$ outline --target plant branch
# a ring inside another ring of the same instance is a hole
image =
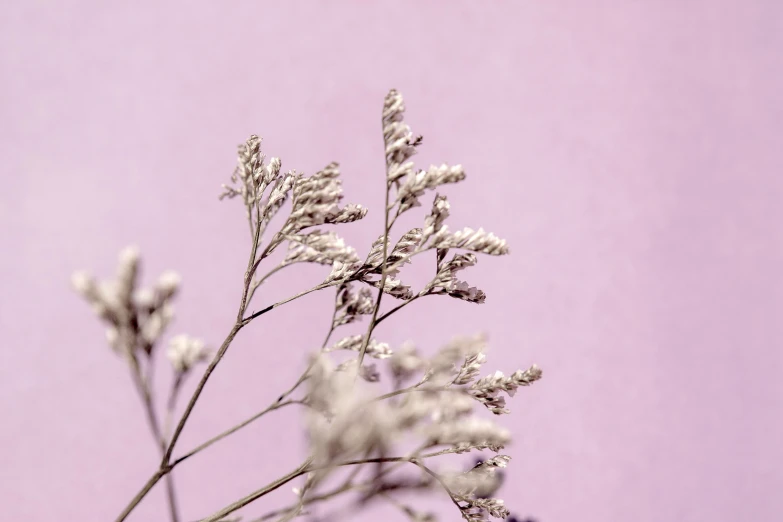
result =
[[[155,472],[131,501],[120,514],[117,518],[115,522],[123,522],[132,511],[157,483],[169,470],[164,471],[159,469],[159,470]]]
[[[417,466],[423,471],[431,476],[436,479],[448,494],[453,503],[462,511],[462,507],[457,500],[455,496],[443,479],[439,475],[423,464],[417,460],[411,460],[411,462]]]
[[[248,303],[251,302],[254,295],[256,291],[266,280],[279,271],[286,267],[291,265],[286,265],[280,264],[271,270],[261,278],[252,282],[247,301]]]
[[[237,333],[253,319],[276,308],[314,291],[324,288],[330,285],[322,283],[310,289],[278,302],[265,308],[244,319],[240,319],[231,330],[218,351],[206,369],[184,412],[168,446],[166,454],[161,466],[163,467],[168,464],[175,444],[207,381],[214,370],[224,356]]]
[[[409,462],[425,468],[418,460],[463,451],[455,448],[448,449],[423,455],[392,457],[383,457],[360,459],[342,462],[342,463],[311,467],[312,457],[307,459],[304,463],[288,474],[252,493],[236,501],[199,522],[215,522],[262,497],[300,476],[310,472],[328,468],[358,465],[373,463],[402,463]],[[438,480],[443,484],[442,479],[437,475]],[[433,472],[427,468],[429,474]],[[296,509],[295,505],[292,509]]]
[[[312,459],[308,459],[300,466],[282,477],[258,490],[236,501],[210,516],[200,522],[215,522],[228,515],[260,498],[284,485],[294,479],[308,472],[308,468]]]
[[[216,354],[210,362],[189,401],[187,406],[180,419],[169,443],[161,463],[160,467],[164,468],[168,466],[173,450],[195,405],[209,378],[216,367],[225,354],[229,346],[243,325],[237,322],[232,328]]]
[[[387,155],[386,161],[385,184],[384,223],[382,267],[381,276],[379,283],[378,295],[370,322],[361,347],[359,355],[357,368],[361,369],[362,363],[366,353],[372,333],[376,325],[377,318],[385,288],[388,271],[387,265],[388,248],[390,227],[389,204],[391,185],[388,180],[389,160]]]
[[[277,401],[266,408],[238,424],[219,434],[213,437],[171,462],[171,468],[172,468],[189,458],[207,448],[213,444],[227,437],[252,423],[268,413],[292,404],[304,404],[303,400],[291,400],[283,402]]]
[[[165,454],[166,448],[166,444],[155,409],[152,395],[148,380],[143,377],[138,359],[134,353],[128,353],[128,359],[130,364],[132,377],[136,388],[142,400],[148,423],[156,444],[159,448],[161,454]],[[168,475],[166,482],[166,493],[170,516],[172,522],[179,522],[175,488],[172,475]],[[151,376],[151,371],[148,371],[146,375]]]
[[[334,282],[330,283],[322,283],[288,298],[268,306],[265,308],[253,313],[244,319],[239,323],[240,327],[247,325],[250,321],[278,307],[308,294],[330,286],[334,286]]]
[[[305,500],[304,504],[307,505],[328,500],[338,495],[351,490],[370,488],[374,485],[374,481],[380,476],[388,475],[400,467],[417,459],[429,458],[457,452],[453,447],[448,449],[417,456],[415,452],[412,456],[402,457],[395,457],[371,459],[365,459],[347,462],[338,466],[356,465],[353,473],[340,485],[329,491]],[[370,463],[379,463],[377,462],[393,463],[394,465],[382,470],[380,474],[375,476],[371,479],[357,483],[353,483],[356,473],[360,469],[360,465]],[[269,512],[262,516],[251,520],[250,522],[262,522],[283,514],[288,513],[297,508],[297,505],[288,505],[290,506]]]
[[[375,322],[376,326],[391,315],[426,294],[416,294],[416,295],[397,306],[393,308],[379,317]]]
[[[163,430],[163,436],[164,444],[167,444],[175,411],[176,404],[182,384],[184,380],[184,372],[177,372],[175,379],[172,385],[167,403],[166,414]]]
[[[327,284],[322,283],[310,289],[278,302],[267,307],[234,325],[214,357],[208,366],[189,401],[187,406],[176,428],[168,445],[159,469],[156,475],[160,474],[155,481],[151,478],[148,483],[149,489],[143,489],[138,496],[134,497],[118,518],[117,522],[123,522],[127,517],[155,484],[161,478],[169,473],[173,467],[170,463],[174,447],[207,381],[217,365],[225,354],[229,346],[240,330],[253,319],[280,306],[317,290],[333,285],[333,283]],[[281,407],[283,404],[276,404],[245,422],[238,429],[245,426],[265,413]],[[200,451],[218,440],[225,438],[221,434],[213,440],[207,441],[202,447],[196,448]],[[180,462],[196,453],[196,451],[192,451],[179,459]],[[244,297],[242,303],[247,303]]]

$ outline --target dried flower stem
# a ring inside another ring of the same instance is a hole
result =
[[[124,521],[130,513],[162,477],[166,476],[174,468],[170,464],[172,453],[179,437],[203,389],[212,373],[227,351],[229,346],[241,329],[254,319],[276,308],[310,293],[332,285],[323,283],[267,307],[244,319],[244,314],[249,302],[248,297],[254,269],[258,266],[254,263],[257,254],[260,222],[259,218],[246,274],[244,288],[236,322],[213,358],[210,362],[189,401],[173,433],[168,445],[159,437],[165,447],[158,471],[152,476],[144,487],[122,512],[116,520],[118,522]],[[156,420],[154,425],[158,426]]]
[[[266,280],[279,271],[286,267],[286,265],[278,265],[262,277],[260,279],[254,280],[251,286],[248,298],[248,302],[250,302],[256,291],[258,287],[262,285]]]
[[[329,284],[321,284],[310,289],[278,302],[259,311],[244,319],[240,319],[231,330],[218,351],[206,369],[196,389],[193,394],[168,446],[165,458],[161,465],[162,468],[168,465],[174,446],[208,379],[227,351],[231,343],[239,331],[253,319],[278,307],[317,290],[330,286]]]
[[[334,286],[341,281],[326,283],[322,283],[288,298],[278,302],[254,313],[244,319],[239,323],[241,327],[245,326],[254,319],[276,308],[308,294],[331,286]]]
[[[165,471],[160,469],[155,472],[136,495],[124,509],[117,518],[116,521],[119,522],[125,520],[132,511],[151,490],[164,475],[169,471],[167,468]]]
[[[368,484],[356,485],[351,482],[345,482],[336,488],[328,492],[310,498],[305,500],[304,504],[307,505],[324,501],[351,490],[366,486]],[[250,522],[262,522],[290,512],[296,509],[297,505],[293,505],[287,507],[272,511],[260,517],[251,520]]]
[[[401,504],[389,496],[392,491],[428,488],[439,482],[467,521],[509,516],[502,500],[487,496],[499,486],[494,468],[504,468],[511,457],[501,454],[468,472],[441,476],[423,462],[429,457],[487,449],[497,452],[511,440],[509,431],[494,423],[471,415],[476,400],[496,415],[508,413],[502,392],[509,396],[542,376],[536,365],[507,377],[500,371],[476,380],[486,358],[484,337],[460,338],[443,347],[434,358],[423,358],[413,345],[406,343],[398,353],[372,337],[378,325],[397,311],[426,295],[444,295],[481,305],[487,294],[458,277],[457,273],[477,263],[476,254],[507,255],[507,242],[480,228],[450,231],[444,223],[451,209],[445,195],[436,195],[423,227],[412,228],[390,246],[390,233],[401,214],[419,205],[425,192],[466,178],[462,165],[443,165],[415,170],[411,158],[422,141],[403,120],[404,104],[401,94],[392,88],[385,99],[382,120],[385,154],[384,233],[372,246],[364,262],[337,234],[312,227],[353,222],[366,216],[367,209],[358,204],[338,205],[343,198],[337,162],[309,177],[290,171],[281,177],[279,157],[265,165],[259,137],[253,134],[239,150],[239,165],[221,197],[243,197],[252,241],[235,322],[205,369],[169,438],[182,382],[196,362],[206,362],[208,351],[202,341],[183,334],[172,339],[167,353],[176,373],[167,403],[163,430],[154,406],[151,361],[138,354],[151,355],[153,343],[172,316],[169,300],[176,291],[179,278],[165,275],[154,289],[134,292],[138,273],[138,253],[132,248],[122,252],[117,279],[98,286],[88,274],[75,273],[73,283],[100,318],[110,324],[106,339],[117,352],[125,353],[151,429],[163,456],[157,469],[116,520],[122,522],[162,478],[166,478],[172,522],[178,522],[171,471],[181,463],[267,414],[293,403],[309,407],[307,419],[311,456],[290,473],[212,514],[201,522],[216,522],[304,474],[304,484],[295,490],[297,502],[263,517],[259,521],[281,515],[280,522],[291,521],[305,512],[305,506],[352,489],[364,488],[354,507],[381,497],[395,504],[412,520],[429,520],[431,515]],[[240,331],[254,319],[286,303],[330,286],[338,286],[330,326],[320,351],[294,384],[263,410],[172,460],[174,449],[210,377]],[[287,265],[301,262],[332,265],[332,271],[321,284],[254,312],[248,310],[259,286]],[[416,255],[436,250],[436,276],[418,294],[396,277],[399,270]],[[367,354],[376,359],[389,358],[395,390],[366,401],[366,395],[354,396],[356,375],[372,383],[381,379],[375,364],[362,365]],[[335,329],[370,314],[365,335],[352,335],[327,348]],[[287,200],[292,209],[283,227],[260,248],[265,229]],[[342,485],[325,494],[317,491],[327,475],[343,465],[353,467]],[[289,244],[285,260],[262,277],[258,274],[260,263],[285,241]],[[421,446],[410,454],[392,458],[394,443],[410,433],[422,436]],[[388,481],[383,477],[404,464],[414,464],[424,474]],[[359,356],[334,367],[327,351],[357,350]],[[384,292],[403,302],[384,313],[380,311]],[[306,380],[310,390],[297,401],[290,397]],[[364,283],[379,290],[376,297],[368,287],[352,293],[352,282]],[[423,376],[416,385],[405,387],[404,381],[418,374]],[[445,259],[451,249],[466,251]],[[362,471],[372,471],[372,476],[358,479]],[[355,375],[344,373],[356,365]],[[406,394],[404,400],[389,399]]]
[[[172,452],[181,433],[198,399],[210,376],[225,354],[228,348],[235,337],[242,327],[242,323],[239,322],[234,325],[218,351],[209,364],[189,401],[187,406],[176,427],[160,465],[161,470],[168,467]]]
[[[172,461],[169,467],[173,468],[185,460],[202,451],[213,444],[223,439],[245,427],[268,413],[292,404],[305,404],[304,400],[289,400],[282,402],[276,402],[272,404],[265,409],[259,412],[238,424],[219,434],[206,441],[188,452]]]
[[[134,353],[129,352],[128,357],[131,369],[132,378],[142,401],[150,429],[162,455],[166,453],[166,442],[155,411],[152,395],[148,380],[143,377],[138,359]],[[170,516],[172,522],[178,522],[179,520],[175,488],[172,475],[168,475],[166,482],[166,493]],[[148,376],[151,376],[151,372],[148,372]]]
[[[361,470],[361,466],[357,465],[353,469],[350,475],[342,484],[327,492],[309,498],[305,500],[304,504],[308,505],[328,500],[348,491],[360,489],[371,488],[374,484],[374,480],[378,478],[377,474],[373,479],[371,479],[357,484],[353,482],[356,476]],[[272,511],[260,517],[251,520],[250,522],[262,522],[296,509],[297,505],[290,505],[290,506]],[[389,474],[396,469],[405,464],[405,462],[398,462],[384,470],[378,475],[383,476]]]
[[[331,464],[327,466],[311,467],[312,458],[308,459],[295,469],[279,479],[236,501],[217,512],[202,520],[201,522],[215,522],[249,504],[302,475],[328,467],[339,467],[360,465],[372,463],[412,463],[432,474],[440,481],[443,481],[439,476],[422,464],[419,459],[435,457],[458,452],[454,447],[448,449],[418,456],[383,457],[360,459],[348,461],[337,464]],[[275,515],[266,515],[270,518]],[[447,489],[450,495],[452,493]]]
[[[309,458],[304,463],[294,470],[273,482],[233,503],[203,520],[202,522],[215,522],[228,515],[260,498],[284,485],[294,479],[308,472],[308,468],[311,462]]]
[[[312,369],[313,363],[311,362],[308,367],[291,387],[276,399],[276,401],[268,406],[263,410],[234,426],[206,441],[187,453],[171,462],[170,467],[172,469],[181,462],[205,449],[215,443],[236,432],[252,423],[268,413],[292,404],[308,404],[303,400],[284,400],[289,396],[305,381],[310,370]],[[412,391],[424,382],[421,382],[408,388],[377,397],[376,400],[381,400]],[[326,347],[335,329],[334,324],[334,319],[335,313],[333,313],[331,325],[322,345],[322,350]],[[402,305],[387,312],[382,318],[389,316],[401,308]]]
[[[390,228],[389,204],[391,185],[387,177],[385,183],[384,224],[383,243],[382,254],[383,252],[381,277],[378,288],[378,295],[370,322],[361,347],[359,352],[357,368],[360,369],[370,341],[372,333],[377,323],[378,314],[383,295],[388,272],[387,263],[388,259],[388,247]],[[386,170],[388,174],[390,164],[387,155],[386,162]]]
[[[214,370],[228,349],[231,343],[237,334],[246,323],[243,318],[247,306],[250,287],[254,274],[256,258],[258,249],[261,229],[261,217],[256,204],[256,225],[244,280],[244,286],[236,321],[220,348],[210,362],[190,399],[186,408],[179,421],[166,450],[160,466],[161,470],[168,466],[175,445],[206,383]]]
[[[437,480],[444,489],[448,494],[453,503],[462,511],[462,507],[457,500],[455,496],[448,486],[440,476],[418,460],[419,459],[414,459],[410,461],[417,466],[423,471]]]
[[[439,295],[447,292],[441,291],[422,291],[411,298],[398,305],[382,315],[374,322],[376,326],[381,322],[386,319],[394,313],[415,301],[420,298],[429,295]]]
[[[163,434],[163,440],[168,442],[173,420],[177,400],[184,379],[184,375],[182,372],[178,372],[172,385],[167,403],[166,416],[164,423]]]

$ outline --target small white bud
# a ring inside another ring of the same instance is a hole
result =
[[[78,271],[73,274],[71,278],[71,283],[73,288],[80,294],[86,297],[89,295],[90,290],[93,286],[93,282],[91,277],[87,273],[83,271]]]
[[[176,271],[167,271],[159,276],[157,283],[157,287],[161,294],[164,300],[171,298],[178,290],[181,283],[181,277]]]

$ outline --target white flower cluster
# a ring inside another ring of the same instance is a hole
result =
[[[305,176],[294,171],[281,175],[281,161],[273,157],[269,165],[264,165],[264,156],[260,150],[260,139],[253,134],[239,149],[238,166],[232,177],[232,186],[225,185],[221,198],[241,196],[246,207],[252,233],[258,242],[270,221],[280,210],[287,200],[292,199],[290,212],[281,229],[274,236],[253,265],[253,272],[260,261],[273,252],[284,241],[289,241],[289,248],[281,267],[296,263],[307,262],[329,265],[333,268],[324,283],[347,282],[361,266],[361,262],[354,249],[345,244],[344,240],[332,231],[312,230],[308,234],[301,231],[312,227],[348,223],[362,219],[368,210],[357,203],[340,206],[343,196],[338,163],[333,162],[311,176]]]
[[[416,374],[428,368],[428,363],[419,353],[413,342],[405,342],[401,347],[396,350],[390,359],[390,369],[394,377],[400,380],[407,380]]]
[[[326,355],[319,355],[310,372],[308,397],[312,408],[307,410],[307,425],[314,463],[319,467],[327,467],[374,450],[384,454],[397,432],[390,403],[383,401],[372,403],[367,401],[357,388],[358,384],[355,380],[356,367],[334,368]]]
[[[372,314],[374,307],[374,302],[373,295],[370,289],[365,287],[361,288],[359,292],[355,292],[351,283],[344,283],[338,289],[335,306],[335,314],[333,324],[333,328],[354,322],[362,315],[368,315]]]
[[[423,232],[423,239],[426,239],[430,237],[441,229],[445,221],[449,217],[450,209],[450,205],[446,197],[436,193],[430,214],[425,219],[425,226]]]
[[[309,177],[299,175],[295,180],[293,187],[292,211],[286,224],[283,228],[284,233],[294,233],[304,228],[326,224],[349,223],[363,218],[367,214],[367,209],[354,203],[341,208],[337,205],[343,198],[339,169],[337,163],[330,163],[324,169]]]
[[[446,474],[443,478],[452,492],[462,497],[472,496],[478,498],[488,498],[495,494],[501,485],[501,480],[498,474],[498,470],[506,468],[511,457],[507,455],[497,455],[487,460],[482,461],[466,472]]]
[[[392,89],[386,96],[382,115],[383,135],[386,148],[387,178],[389,182],[396,182],[401,178],[412,173],[413,163],[406,161],[415,154],[417,146],[421,144],[422,139],[420,136],[414,137],[409,126],[403,120],[405,108],[402,96],[398,91]]]
[[[397,202],[402,212],[421,205],[419,198],[424,195],[425,190],[430,190],[445,184],[456,183],[465,179],[465,174],[462,165],[450,166],[443,164],[439,166],[432,165],[426,170],[421,170],[415,173],[408,175],[405,182],[401,187],[397,195]]]
[[[451,260],[445,263],[440,264],[438,272],[436,276],[428,285],[425,290],[441,288],[444,292],[453,297],[470,302],[481,304],[486,300],[486,294],[482,290],[471,286],[467,283],[458,279],[456,273],[477,263],[477,259],[474,254],[469,253],[465,254],[455,254]]]
[[[205,345],[201,340],[190,337],[184,334],[181,334],[174,337],[170,340],[168,349],[166,354],[175,371],[181,373],[186,373],[197,363],[206,360],[209,355],[209,351]]]
[[[336,262],[348,265],[354,265],[361,262],[355,250],[345,244],[344,240],[331,231],[325,232],[318,230],[305,234],[298,234],[289,236],[289,248],[286,256],[282,264],[286,265],[299,262],[309,262],[330,265]]]
[[[505,398],[499,394],[501,391],[506,393],[508,396],[513,397],[520,386],[528,386],[542,377],[542,371],[538,366],[533,365],[525,371],[519,370],[507,377],[500,371],[480,379],[471,386],[471,394],[491,411],[496,414],[506,414],[510,412],[505,407]]]
[[[361,348],[363,341],[363,335],[352,335],[344,338],[325,350],[325,352],[332,352],[342,350],[350,350],[358,352]],[[379,342],[372,338],[368,344],[366,350],[366,355],[378,359],[385,359],[392,356],[392,351],[387,343]]]
[[[495,518],[505,519],[510,515],[510,511],[505,506],[504,500],[491,498],[489,499],[477,499],[473,501],[466,507],[462,511],[463,518],[468,522],[482,522],[487,520],[487,514]]]
[[[72,277],[72,286],[90,304],[97,316],[109,324],[106,334],[107,340],[112,348],[120,353],[130,353],[139,348],[149,354],[154,345],[173,318],[173,308],[171,302],[179,289],[180,279],[176,273],[168,271],[162,274],[152,288],[137,288],[140,269],[139,251],[134,247],[127,247],[120,253],[117,274],[113,280],[98,282],[91,276],[84,272],[77,272]]]
[[[455,273],[477,263],[477,258],[470,254],[456,254],[451,261],[443,263],[449,249],[458,249],[492,255],[508,254],[508,248],[505,241],[481,229],[468,228],[452,233],[444,223],[450,213],[450,204],[444,195],[436,194],[429,215],[425,218],[423,227],[410,229],[392,246],[388,229],[374,241],[363,265],[350,260],[336,260],[327,282],[342,280],[360,280],[398,299],[407,300],[432,293],[440,293],[475,303],[483,303],[487,297],[483,291],[457,278]],[[426,192],[447,184],[460,182],[466,178],[462,165],[433,165],[425,170],[415,170],[411,158],[422,141],[420,137],[415,137],[403,119],[405,107],[400,92],[393,90],[386,97],[383,113],[383,124],[389,189],[395,188],[396,194],[386,211],[393,214],[392,222],[403,213],[421,204],[420,199]],[[416,293],[398,278],[399,270],[415,256],[429,250],[436,251],[437,275],[421,292]],[[381,286],[381,276],[384,272],[386,277]]]
[[[446,447],[446,452],[459,453],[486,449],[497,452],[511,441],[511,432],[491,420],[477,416],[473,411],[477,403],[485,403],[482,393],[491,394],[497,388],[512,394],[518,386],[529,384],[541,376],[540,370],[535,366],[525,372],[517,372],[507,379],[499,373],[474,382],[486,357],[486,337],[480,336],[454,338],[430,358],[421,357],[412,345],[406,344],[392,354],[386,345],[374,341],[369,343],[367,353],[378,359],[388,359],[391,373],[398,377],[410,377],[418,373],[425,373],[417,385],[400,391],[400,401],[373,397],[353,378],[357,373],[356,358],[333,368],[325,353],[319,356],[310,375],[308,397],[313,408],[307,411],[308,434],[314,461],[320,470],[317,481],[322,480],[332,467],[349,460],[373,454],[386,455],[402,441],[415,434],[420,448]],[[464,473],[446,474],[440,477],[467,520],[484,520],[482,516],[502,517],[508,514],[501,500],[488,498],[496,492],[501,482],[495,471],[507,466],[510,456],[496,455]],[[343,339],[324,351],[355,350],[361,345],[362,336],[351,336]],[[357,372],[365,381],[374,382],[378,381],[378,370],[372,365]]]
[[[265,165],[265,155],[261,153],[261,139],[253,134],[247,141],[238,147],[238,165],[231,178],[233,186],[223,185],[224,192],[220,195],[220,199],[227,198],[241,197],[248,210],[259,203],[266,188],[278,178],[281,167],[281,161],[277,158],[272,158],[269,164]]]
[[[459,248],[491,255],[504,255],[510,253],[506,241],[486,232],[481,228],[475,231],[468,227],[454,233],[450,233],[445,225],[434,235],[432,242],[434,247],[440,249]]]

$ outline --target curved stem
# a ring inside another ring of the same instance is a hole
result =
[[[254,313],[240,321],[240,327],[247,325],[250,321],[278,307],[313,292],[335,285],[335,283],[322,283],[288,298],[278,302]]]
[[[454,504],[462,511],[463,507],[459,503],[456,498],[454,494],[445,482],[439,475],[423,464],[417,460],[411,460],[411,462],[417,466],[423,471],[431,476],[436,480],[437,480],[447,493]]]
[[[149,492],[165,474],[162,470],[157,470],[152,476],[120,514],[115,521],[120,522],[124,521],[131,512]]]
[[[405,301],[399,305],[393,308],[384,314],[379,317],[376,321],[376,326],[381,322],[387,318],[394,313],[408,305],[423,295],[418,294],[410,299]]]
[[[269,272],[259,279],[254,281],[251,285],[247,302],[250,303],[258,287],[259,287],[269,278],[276,273],[284,268],[290,265],[284,265],[280,264],[271,270]]]
[[[389,222],[389,212],[388,208],[390,191],[390,184],[386,180],[385,187],[385,193],[384,232],[382,265],[381,278],[379,282],[379,287],[377,299],[373,311],[372,316],[365,335],[359,353],[357,368],[360,369],[367,350],[372,333],[377,323],[378,314],[384,292],[386,280],[388,274],[387,265],[388,247],[390,227]]]
[[[260,498],[284,485],[294,479],[306,473],[311,462],[309,458],[304,463],[294,470],[275,481],[252,493],[236,501],[208,517],[200,522],[215,522]]]
[[[238,322],[234,325],[202,376],[181,417],[167,447],[160,465],[160,469],[155,475],[161,474],[154,480],[150,479],[148,489],[143,489],[126,507],[116,521],[123,522],[127,517],[155,484],[164,476],[170,472],[173,467],[170,463],[174,447],[201,393],[213,371],[225,354],[229,346],[240,330],[253,319],[282,305],[315,291],[333,285],[334,283],[325,284],[323,283],[269,306]],[[243,299],[243,307],[246,302],[246,295]],[[217,441],[210,442],[207,446]],[[186,456],[191,456],[192,452]]]
[[[155,409],[150,384],[152,372],[148,370],[146,380],[143,375],[137,357],[131,353],[128,357],[131,368],[131,372],[134,383],[141,398],[147,418],[147,420],[155,442],[162,454],[164,454],[166,449],[166,443]],[[176,493],[172,475],[168,475],[166,482],[166,492],[167,500],[170,516],[172,522],[179,522]]]
[[[217,442],[236,432],[257,420],[267,413],[284,407],[293,404],[303,404],[303,401],[297,400],[292,400],[283,402],[276,402],[267,407],[267,408],[236,425],[204,442],[190,451],[171,462],[172,468],[194,455],[202,451]]]
[[[341,463],[315,467],[311,467],[312,457],[307,459],[303,464],[279,479],[236,501],[199,522],[215,522],[264,496],[300,476],[310,472],[328,468],[358,465],[373,463],[402,463],[409,462],[421,467],[426,467],[418,460],[457,452],[457,449],[449,448],[449,449],[422,455],[418,455],[394,457],[382,457],[361,459],[346,461]],[[430,469],[428,473],[434,473]],[[292,509],[297,509],[294,505]]]
[[[186,408],[177,425],[163,457],[161,464],[161,468],[166,467],[169,463],[174,448],[194,407],[210,376],[225,354],[229,346],[242,327],[242,323],[237,323],[231,330],[218,351],[209,364],[190,399]]]

